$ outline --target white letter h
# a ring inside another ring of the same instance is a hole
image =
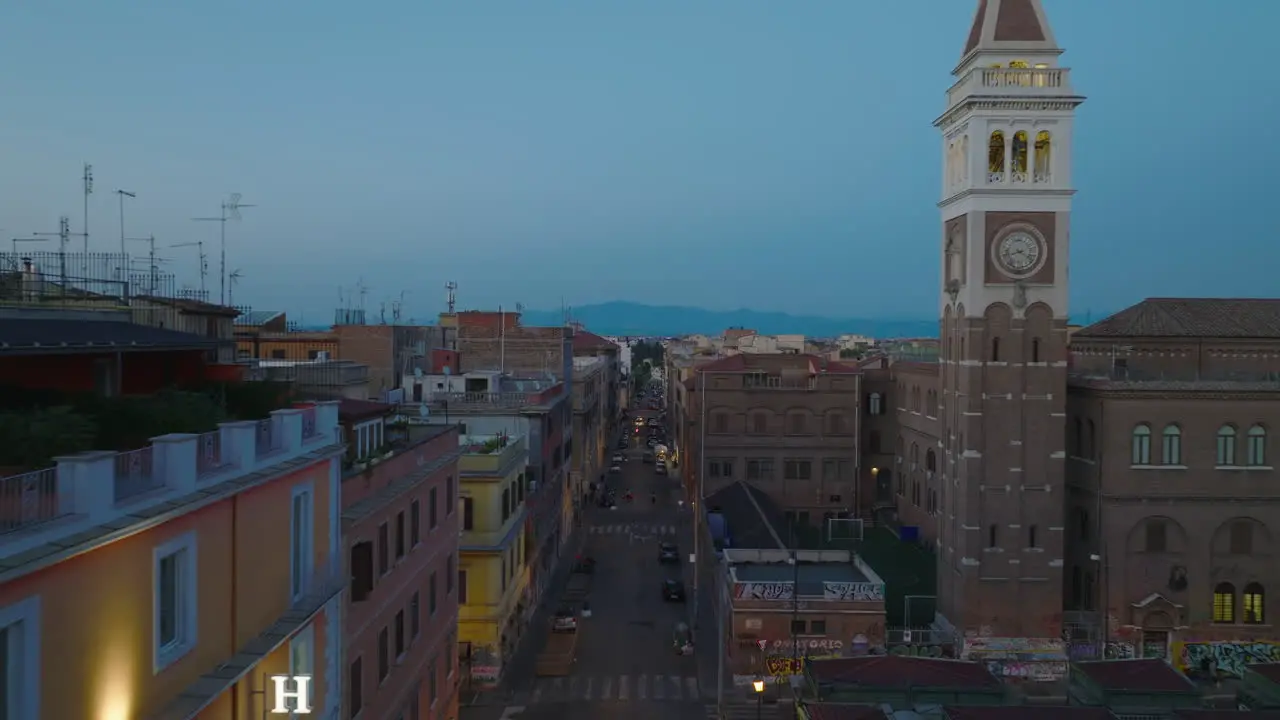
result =
[[[271,714],[311,714],[309,685],[312,678],[306,675],[300,676],[276,675],[271,677],[274,689],[274,705]],[[294,684],[295,690],[289,691],[288,684],[291,679]]]

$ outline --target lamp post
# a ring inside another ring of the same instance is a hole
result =
[[[762,714],[762,704],[765,687],[764,679],[758,678],[752,682],[752,686],[757,698],[757,720],[761,720]]]

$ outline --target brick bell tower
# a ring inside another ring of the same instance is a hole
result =
[[[941,422],[940,444],[944,460],[938,481],[942,504],[938,554],[939,610],[961,631],[997,637],[1060,638],[1063,593],[1065,402],[1067,352],[1069,220],[1072,200],[1071,155],[1075,108],[1084,100],[1075,94],[1040,0],[980,0],[943,114],[935,123],[942,135],[943,163],[940,252]]]

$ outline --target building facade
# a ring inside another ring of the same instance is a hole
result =
[[[343,464],[341,521],[352,586],[345,600],[344,695],[350,717],[400,717],[427,720],[457,720],[461,669],[456,657],[460,591],[456,583],[459,564],[459,438],[457,426],[412,426],[388,423],[392,407],[366,401],[344,401],[340,415],[349,449]]]
[[[614,403],[609,399],[612,394],[607,359],[595,357],[574,358],[573,397],[573,436],[576,440],[572,450],[569,488],[574,509],[575,522],[579,521],[582,510],[588,499],[592,484],[603,481],[607,455],[611,447],[610,440],[617,424],[610,410]]]
[[[530,566],[536,539],[526,522],[528,513],[526,502],[529,493],[528,446],[524,437],[501,433],[490,435],[467,435],[459,437],[462,445],[460,507],[462,519],[461,555],[457,580],[463,599],[459,621],[459,637],[470,689],[492,687],[501,678],[505,663],[520,641],[535,606],[529,603]]]

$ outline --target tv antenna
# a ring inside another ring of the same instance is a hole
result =
[[[357,309],[363,313],[366,307],[365,301],[368,294],[368,287],[363,283],[363,279],[359,278],[355,287],[358,301]]]
[[[66,255],[71,233],[69,216],[64,215],[59,217],[59,230],[55,233],[31,233],[35,237],[54,237],[58,238],[59,244],[59,252],[60,274],[62,286],[62,290],[64,293],[68,290],[67,283],[68,279],[66,261]]]
[[[204,251],[204,245],[203,241],[194,241],[174,244],[167,247],[173,248],[196,247],[198,252],[199,273],[200,283],[200,291],[203,299],[207,301],[206,288],[206,279],[208,268],[207,256]]]
[[[398,324],[402,316],[404,301],[405,297],[408,292],[407,290],[402,290],[399,294],[399,298],[392,302],[392,324]]]
[[[454,314],[456,306],[456,292],[458,288],[458,284],[454,281],[447,281],[444,288],[447,290],[447,310],[449,314]]]
[[[87,268],[88,259],[87,255],[89,251],[89,198],[93,191],[93,166],[86,162],[83,166],[82,184],[83,194],[83,224],[82,233],[78,234],[83,238],[83,251],[86,256],[84,260]]]
[[[240,210],[244,208],[256,207],[256,205],[241,203],[241,193],[231,193],[226,201],[221,203],[221,212],[219,217],[203,217],[193,218],[194,221],[220,222],[220,303],[226,305],[228,301],[227,294],[226,243],[226,225],[228,221],[238,221],[242,219]]]
[[[148,243],[148,295],[154,295],[156,291],[159,259],[156,254],[156,240],[154,234],[144,238],[125,238],[129,241]]]
[[[227,301],[228,305],[230,305],[232,301],[232,296],[235,288],[239,283],[243,276],[241,270],[237,268],[228,275],[229,287]]]

